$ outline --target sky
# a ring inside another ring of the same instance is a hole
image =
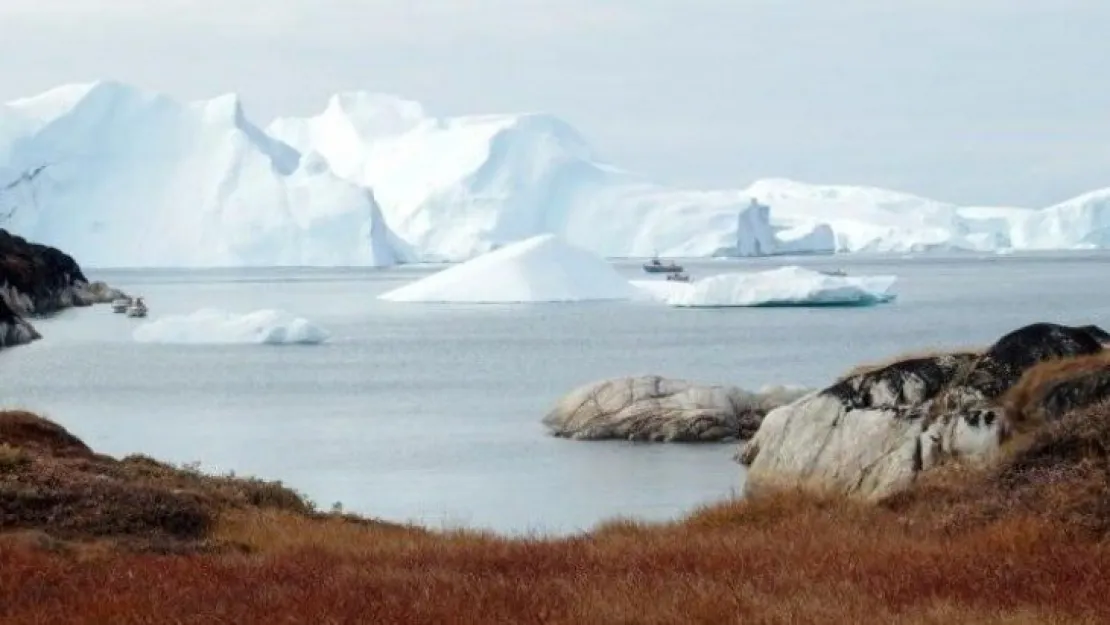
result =
[[[578,128],[605,159],[668,184],[707,188],[742,187],[761,177],[784,177],[813,183],[874,185],[967,205],[1045,206],[1110,183],[1110,84],[1104,78],[1110,51],[1108,0],[52,0],[1,0],[0,11],[0,102],[31,95],[64,83],[110,78],[192,100],[239,92],[252,119],[264,125],[275,115],[306,115],[321,111],[330,93],[363,89],[416,99],[436,115],[541,111],[558,115]]]

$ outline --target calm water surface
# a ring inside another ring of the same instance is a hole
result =
[[[0,403],[47,413],[104,453],[140,452],[175,462],[201,461],[202,468],[281,479],[325,506],[340,500],[348,510],[439,527],[464,525],[508,532],[570,532],[615,516],[667,519],[741,490],[743,477],[730,445],[694,446],[572,442],[549,437],[538,422],[555,401],[575,386],[604,377],[653,373],[754,388],[769,383],[821,384],[855,363],[921,347],[982,344],[1017,326],[1037,320],[1110,325],[1110,294],[1103,287],[1110,256],[1103,254],[1050,254],[1032,256],[768,259],[685,263],[696,278],[723,271],[778,267],[785,262],[899,276],[897,301],[873,308],[677,309],[646,303],[595,303],[539,305],[422,305],[379,302],[376,295],[434,270],[427,267],[375,270],[99,271],[89,276],[145,296],[154,317],[212,306],[240,312],[276,307],[307,317],[332,332],[332,341],[318,346],[178,346],[134,343],[129,333],[138,323],[101,307],[69,312],[37,324],[46,338],[32,345],[0,352]],[[644,278],[637,262],[617,265],[629,278]]]

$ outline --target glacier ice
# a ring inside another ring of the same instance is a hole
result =
[[[1078,197],[1033,213],[1028,219],[1022,221],[1015,230],[1014,247],[1018,249],[1044,250],[1063,249],[1110,249],[1110,188],[1084,194]]]
[[[542,231],[558,232],[570,242],[607,257],[689,257],[832,253],[903,253],[943,250],[989,251],[1020,246],[1024,229],[1047,211],[1013,207],[967,207],[880,188],[839,185],[814,185],[778,178],[760,180],[743,189],[687,190],[658,185],[603,160],[577,131],[554,116],[537,114],[435,117],[419,104],[396,96],[350,92],[334,96],[317,117],[276,119],[268,128],[271,133],[299,149],[320,151],[339,175],[374,188],[390,226],[426,260],[461,260]],[[1091,233],[1079,232],[1071,239],[1088,240]],[[1042,217],[1059,223],[1058,214]]]
[[[607,262],[588,251],[569,244],[552,233],[532,237],[486,253],[379,296],[383,300],[398,302],[510,303],[587,301],[632,299],[638,295],[636,289]]]
[[[327,341],[330,333],[305,319],[280,310],[267,309],[241,314],[213,308],[206,308],[187,315],[169,315],[140,325],[132,333],[133,341],[145,343],[192,344],[318,344]]]
[[[285,118],[271,122],[268,132],[299,149],[319,152],[339,175],[374,189],[389,225],[427,260],[458,261],[542,232],[556,232],[569,241],[604,257],[705,256],[721,253],[756,255],[775,253],[777,244],[764,207],[751,206],[751,198],[740,191],[692,191],[663,187],[603,161],[576,130],[557,118],[547,114],[487,115],[446,118],[428,117],[419,104],[391,96],[345,93],[333,97],[319,116],[305,119]]]
[[[1096,191],[1047,208],[961,206],[890,190],[858,186],[816,185],[778,178],[761,179],[742,189],[691,190],[662,185],[606,161],[574,128],[553,115],[537,113],[448,117],[432,115],[419,103],[392,95],[353,91],[331,96],[320,114],[304,118],[278,118],[263,128],[249,120],[234,94],[186,103],[113,81],[63,86],[0,106],[0,228],[68,250],[88,266],[178,266],[329,265],[381,266],[410,261],[461,261],[546,232],[602,257],[689,257],[848,253],[912,253],[936,250],[993,251],[1110,248],[1110,190]]]
[[[783,179],[764,179],[756,182],[747,189],[748,193],[773,207],[773,223],[787,230],[779,233],[784,240],[797,239],[805,240],[807,234],[821,238],[832,237],[834,250],[841,252],[903,253],[933,250],[987,251],[1009,246],[1011,228],[1033,211],[1016,208],[988,208],[963,207],[886,189],[858,186],[814,185]],[[789,243],[784,243],[783,250],[789,250]],[[808,248],[808,243],[797,247]]]
[[[892,290],[897,276],[850,276],[830,275],[797,266],[785,266],[772,270],[747,273],[723,273],[690,283],[656,280],[636,280],[631,283],[641,289],[651,298],[678,307],[748,307],[771,306],[857,306],[878,304],[892,301],[896,297]]]
[[[372,191],[334,175],[320,157],[306,156],[269,135],[247,120],[238,98],[232,95],[187,104],[110,81],[58,88],[41,95],[0,106],[0,181],[18,180],[23,173],[45,166],[34,182],[14,186],[0,201],[1,225],[26,237],[64,249],[89,266],[115,266],[388,265],[404,259],[405,246],[389,231]]]

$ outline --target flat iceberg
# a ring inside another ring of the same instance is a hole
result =
[[[749,273],[729,273],[717,275],[690,283],[665,281],[639,280],[631,282],[649,298],[677,307],[757,307],[780,306],[866,306],[892,301],[896,296],[891,290],[897,276],[850,276],[830,275],[796,266],[787,266],[772,270]]]
[[[239,314],[212,308],[206,308],[187,315],[171,315],[143,324],[134,330],[132,336],[136,342],[146,343],[187,344],[319,344],[329,339],[329,333],[305,319],[280,310],[266,309],[243,314]]]
[[[381,295],[379,299],[396,302],[485,303],[567,302],[597,300],[624,300],[638,298],[641,294],[607,262],[588,251],[572,245],[552,234],[542,234],[519,241]]]

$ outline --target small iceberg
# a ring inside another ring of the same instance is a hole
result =
[[[187,315],[166,316],[140,326],[133,331],[132,337],[136,342],[176,344],[319,344],[329,339],[329,333],[307,320],[279,310],[264,309],[244,314],[239,314],[211,308],[206,308]]]
[[[639,297],[639,292],[606,261],[586,250],[572,245],[551,234],[542,234],[510,244],[381,295],[379,299],[396,302],[452,303],[509,303],[570,302],[600,300],[626,300]]]
[[[781,306],[867,306],[892,301],[895,297],[891,290],[897,276],[852,276],[832,275],[795,266],[788,266],[772,270],[750,273],[728,273],[713,276],[691,283],[640,280],[631,282],[650,298],[677,307],[758,307]]]

